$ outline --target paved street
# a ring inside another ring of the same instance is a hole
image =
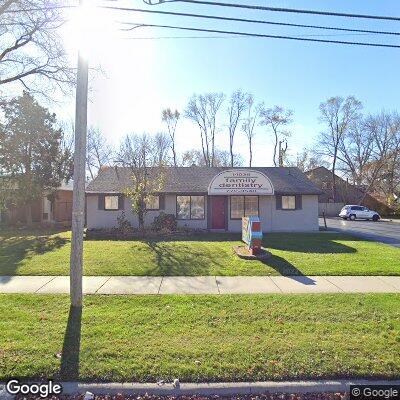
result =
[[[391,222],[381,221],[377,222],[358,220],[354,221],[344,220],[337,218],[327,218],[327,225],[329,229],[331,229],[378,241],[392,245],[396,247],[400,247],[400,222]],[[323,226],[323,220],[321,217],[320,222],[320,226]]]
[[[287,293],[400,293],[400,276],[271,276],[259,276],[225,277],[219,276],[175,277],[166,277],[126,276],[104,277],[84,276],[83,281],[83,293],[88,294],[188,294],[220,294]],[[0,276],[0,293],[22,293],[55,294],[69,293],[69,276]]]

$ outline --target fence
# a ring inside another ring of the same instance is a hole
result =
[[[338,216],[339,212],[343,208],[345,204],[343,203],[318,203],[318,211],[320,216],[322,216],[323,212],[324,212],[326,216]]]

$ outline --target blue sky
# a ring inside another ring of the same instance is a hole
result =
[[[90,61],[92,66],[101,66],[104,73],[92,72],[89,112],[89,124],[99,127],[113,144],[128,132],[156,132],[162,129],[160,118],[162,107],[175,107],[182,111],[191,94],[216,91],[228,94],[238,88],[251,92],[257,100],[264,101],[267,106],[280,105],[294,110],[294,122],[290,128],[293,134],[289,144],[292,154],[311,144],[322,127],[318,122],[318,107],[320,102],[334,95],[354,95],[362,101],[365,113],[398,108],[399,86],[400,49],[373,48],[265,39],[239,38],[132,40],[126,38],[170,36],[206,36],[207,34],[173,31],[154,28],[140,28],[127,33],[113,32],[115,25],[105,28],[112,21],[128,21],[169,24],[282,35],[328,35],[319,38],[400,44],[400,37],[356,34],[352,35],[337,32],[285,27],[263,26],[241,23],[228,23],[178,17],[140,15],[106,11],[101,14],[101,26],[93,40]],[[153,10],[177,11],[261,19],[294,23],[395,31],[400,32],[400,22],[395,22],[227,9],[209,6],[197,6],[178,2],[153,6]],[[291,0],[284,1],[240,0],[238,3],[356,13],[400,16],[400,2],[396,0],[309,1]],[[271,165],[272,137],[260,126],[255,141],[254,165]],[[188,121],[182,121],[177,130],[178,147],[182,150],[200,146],[199,136],[195,126]],[[73,99],[66,99],[57,112],[66,120],[73,117]],[[247,146],[244,136],[238,131],[235,149],[247,159]],[[151,8],[138,0],[121,0],[110,4],[142,8]],[[228,140],[227,129],[223,125],[216,141],[220,147],[227,149]],[[71,56],[75,58],[75,47],[69,30],[64,36],[71,52]]]

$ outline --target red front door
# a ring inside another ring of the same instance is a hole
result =
[[[226,204],[226,197],[224,196],[211,196],[211,229],[226,229],[226,218],[225,214]]]

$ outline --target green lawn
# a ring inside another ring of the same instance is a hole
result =
[[[219,381],[351,377],[400,378],[400,295],[391,294],[357,295],[324,295],[171,296],[86,296],[82,317],[79,312],[69,313],[69,297],[59,295],[0,295],[0,382],[12,377],[29,378],[47,378],[113,381],[153,381],[178,377],[183,381]]]
[[[233,252],[232,247],[241,243],[239,234],[212,234],[183,238],[178,240],[118,241],[87,240],[84,244],[84,275],[281,275],[400,275],[400,249],[385,245],[336,233],[327,233],[321,232],[306,234],[294,233],[290,234],[274,233],[265,235],[264,244],[274,256],[264,262],[239,259]],[[49,232],[3,231],[0,235],[0,275],[69,275],[70,232]]]

